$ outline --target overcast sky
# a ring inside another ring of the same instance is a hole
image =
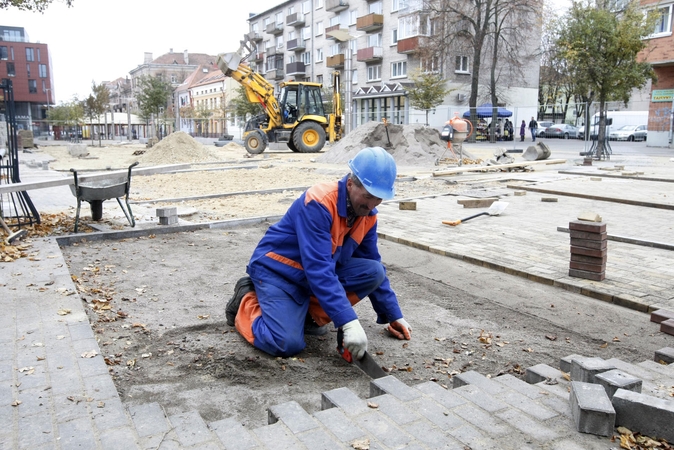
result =
[[[81,101],[91,93],[92,80],[98,83],[126,76],[128,72],[143,63],[144,52],[150,52],[156,58],[170,51],[215,54],[237,50],[241,39],[248,30],[247,21],[250,12],[260,13],[283,2],[283,0],[191,0],[187,2],[172,0],[117,0],[111,3],[98,0],[74,0],[73,8],[67,8],[60,0],[56,0],[44,14],[21,12],[13,8],[0,11],[0,25],[24,27],[31,41],[48,44],[51,56],[56,103],[69,101],[76,95]],[[548,0],[555,4],[568,4],[569,0]]]

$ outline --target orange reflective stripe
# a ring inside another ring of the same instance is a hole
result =
[[[237,330],[250,344],[254,344],[254,337],[252,329],[252,325],[255,319],[261,315],[261,310],[255,291],[247,292],[242,299],[238,312],[235,319],[235,326]]]
[[[288,258],[278,254],[274,252],[268,252],[265,256],[292,267],[297,269],[299,270],[303,270],[303,268],[300,263],[294,261]]]
[[[317,298],[314,296],[310,297],[309,313],[314,320],[318,326],[323,326],[331,322],[331,318],[327,315],[320,305]],[[355,306],[361,299],[353,292],[347,292],[347,297],[352,306]]]

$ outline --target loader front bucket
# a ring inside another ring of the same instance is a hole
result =
[[[236,70],[238,67],[242,58],[238,53],[234,52],[230,53],[222,53],[218,55],[217,61],[217,65],[222,72],[226,75],[228,75],[228,71],[230,72]]]

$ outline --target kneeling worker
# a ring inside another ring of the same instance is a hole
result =
[[[331,322],[344,333],[344,346],[359,360],[367,349],[367,337],[352,306],[368,295],[377,316],[377,323],[389,324],[388,331],[398,339],[411,339],[411,328],[404,318],[388,279],[377,248],[376,209],[383,199],[393,199],[397,169],[393,157],[380,147],[364,148],[348,162],[351,172],[339,181],[314,185],[297,198],[280,221],[269,228],[255,250],[247,267],[248,277],[241,278],[236,284],[234,294],[226,306],[227,323],[232,326],[249,342],[257,348],[275,356],[289,356],[297,354],[305,348],[304,334],[319,335],[327,333],[327,324]]]

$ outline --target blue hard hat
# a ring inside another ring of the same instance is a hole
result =
[[[360,151],[353,159],[349,160],[348,164],[352,172],[360,181],[368,192],[374,196],[386,200],[392,199],[395,195],[394,183],[397,175],[397,168],[393,157],[384,149],[380,147],[367,147]]]

